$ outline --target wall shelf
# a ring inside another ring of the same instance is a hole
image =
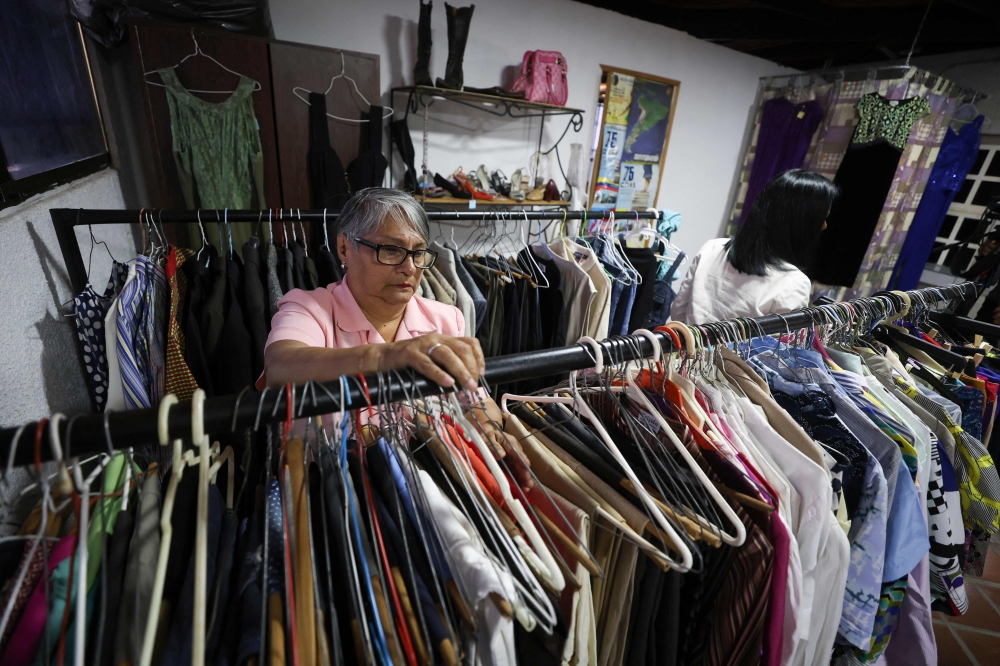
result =
[[[502,117],[522,118],[547,117],[562,115],[578,116],[581,123],[584,110],[544,103],[533,102],[522,99],[428,86],[393,87],[392,94],[408,94],[407,111],[416,113],[421,106],[428,106],[436,99],[447,100]]]

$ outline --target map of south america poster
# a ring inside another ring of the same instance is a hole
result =
[[[602,81],[606,87],[605,108],[595,147],[596,158],[592,174],[590,203],[593,210],[635,210],[655,206],[672,122],[673,107],[676,103],[680,82],[652,75],[618,69],[602,65],[604,73]]]
[[[631,106],[629,113],[622,161],[659,163],[667,133],[673,93],[673,87],[662,83],[635,78],[632,84]]]

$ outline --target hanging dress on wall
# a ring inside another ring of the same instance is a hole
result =
[[[981,115],[960,129],[958,133],[948,129],[933,170],[929,178],[896,265],[890,288],[905,290],[916,288],[931,252],[936,238],[950,206],[963,184],[979,153],[980,133],[985,116]]]
[[[253,105],[254,80],[243,76],[231,96],[219,103],[212,103],[195,96],[183,86],[172,67],[158,70],[165,87],[171,122],[173,153],[186,208],[235,209],[266,208],[263,181],[263,157],[259,128]],[[233,243],[239,248],[253,235],[251,223],[237,223],[232,230]],[[204,220],[209,239],[216,237],[215,221]],[[198,238],[199,232],[196,225],[189,225],[190,240]]]
[[[823,117],[824,112],[819,102],[813,99],[797,105],[783,96],[766,101],[763,105],[761,122],[757,142],[757,150],[754,157],[743,208],[739,220],[741,226],[760,191],[774,176],[787,170],[801,167],[813,136]]]
[[[888,100],[874,92],[861,97],[856,106],[860,120],[834,181],[840,187],[840,193],[827,220],[828,227],[821,235],[810,277],[815,281],[828,285],[853,286],[879,218],[913,125],[931,111],[928,102],[922,98],[914,97],[903,101]]]

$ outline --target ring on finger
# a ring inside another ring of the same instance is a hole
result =
[[[443,346],[443,343],[438,342],[433,345],[428,349],[426,353],[428,357],[430,357],[435,349],[439,347]]]

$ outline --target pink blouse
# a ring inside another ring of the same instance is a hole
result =
[[[348,348],[368,344],[385,343],[384,339],[365,317],[349,288],[346,276],[343,281],[312,291],[292,289],[278,302],[279,310],[272,319],[272,327],[264,348],[279,340],[296,340],[311,346],[331,348]],[[396,335],[395,341],[413,338],[433,332],[449,336],[460,337],[464,335],[465,323],[463,313],[456,307],[414,295],[407,305]],[[261,391],[266,385],[266,372],[256,381],[256,388]]]

